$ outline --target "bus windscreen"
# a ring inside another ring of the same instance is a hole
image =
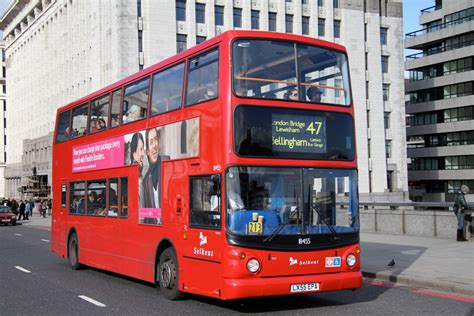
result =
[[[237,96],[255,98],[306,102],[311,103],[350,106],[351,98],[347,57],[344,53],[322,47],[307,45],[291,42],[263,40],[249,40],[244,39],[233,42],[233,84],[234,92]]]
[[[234,119],[235,152],[240,156],[251,157],[285,158],[298,159],[341,160],[353,160],[355,156],[354,149],[354,131],[353,121],[350,115],[343,113],[283,108],[247,106],[242,105],[235,110]]]

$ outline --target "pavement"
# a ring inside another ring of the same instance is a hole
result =
[[[463,242],[456,242],[455,237],[456,232],[453,232],[453,238],[449,239],[412,236],[369,233],[361,233],[361,240],[362,272],[365,278],[373,278],[383,281],[391,282],[403,285],[462,295],[474,296],[474,240]],[[44,218],[36,214],[28,220],[20,221],[19,224],[47,230],[51,229],[51,215]],[[395,264],[392,268],[387,265],[393,259]]]

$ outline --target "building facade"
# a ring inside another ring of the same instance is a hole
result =
[[[14,111],[8,113],[8,135],[17,143],[7,145],[8,164],[21,163],[24,150],[18,144],[23,140],[47,134],[53,130],[55,110],[62,105],[109,84],[123,77],[230,29],[253,29],[300,34],[339,43],[347,47],[349,57],[356,119],[356,135],[359,169],[359,192],[370,197],[404,199],[408,190],[407,174],[403,63],[402,0],[176,0],[120,0],[112,1],[74,0],[18,0],[9,7],[0,19],[0,28],[4,30],[9,86],[9,100]],[[25,128],[17,128],[26,122],[33,122]]]
[[[407,137],[408,155],[410,159],[409,176],[410,195],[414,200],[435,201],[451,200],[449,196],[465,184],[474,189],[474,102],[473,87],[474,73],[473,68],[474,46],[474,0],[435,0],[434,6],[422,10],[420,17],[421,30],[406,34],[405,47],[421,51],[406,57],[406,68],[410,75],[406,88],[409,100],[406,108],[409,115],[407,126]]]
[[[7,108],[6,99],[6,66],[5,43],[2,41],[0,41],[0,47],[2,54],[2,73],[0,77],[0,106],[2,110],[0,110],[0,160],[0,197],[6,197],[5,187],[6,179],[5,181],[6,158],[6,144],[7,140],[6,131],[6,122],[7,124],[6,115],[6,106]]]

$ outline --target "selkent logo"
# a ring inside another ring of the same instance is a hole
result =
[[[310,265],[315,265],[319,264],[319,260],[305,259],[299,259],[291,257],[289,259],[289,264],[290,266],[297,265],[301,266]]]
[[[200,232],[200,246],[207,244],[207,236],[204,235],[203,232]]]

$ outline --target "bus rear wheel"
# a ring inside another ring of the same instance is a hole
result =
[[[68,257],[69,263],[72,269],[77,270],[81,268],[82,266],[79,262],[79,243],[78,238],[76,233],[74,233],[70,236],[68,244]]]
[[[170,300],[178,300],[184,296],[182,292],[178,288],[178,263],[175,251],[173,248],[168,248],[164,250],[159,259],[158,268],[158,281],[160,289],[165,297]]]

